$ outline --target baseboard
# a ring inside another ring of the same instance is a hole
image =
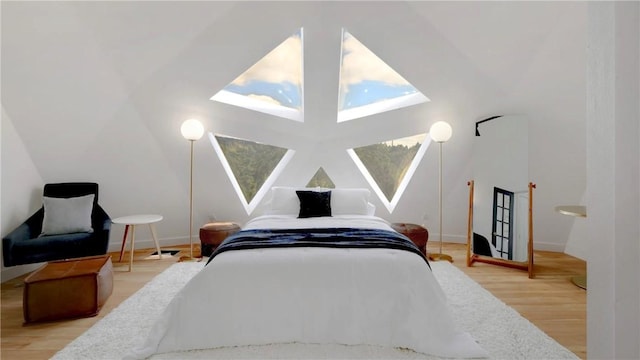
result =
[[[1,269],[1,280],[4,282],[35,270],[40,267],[42,263],[31,264],[15,266]],[[534,250],[557,252],[564,252],[564,244],[560,244],[541,242],[534,242]],[[163,238],[158,240],[161,247],[171,246],[184,245],[189,243],[189,239],[182,237],[176,237],[174,238]],[[155,245],[152,239],[136,239],[136,249],[155,249]],[[467,240],[466,236],[456,235],[450,235],[443,236],[443,242],[457,243],[466,244]],[[109,243],[108,252],[119,252],[122,244],[121,241]],[[429,243],[439,241],[437,234],[430,234]],[[199,244],[199,237],[192,240],[194,244]],[[131,246],[128,242],[125,251]]]
[[[189,244],[189,239],[182,237],[177,237],[173,238],[162,238],[158,239],[160,247],[183,245]],[[151,249],[155,250],[155,244],[152,238],[147,239],[136,239],[135,244],[135,249]],[[116,242],[110,242],[108,248],[108,252],[120,252],[122,244],[121,239]],[[125,248],[127,252],[130,248],[130,238],[128,238]],[[192,238],[193,244],[200,244],[199,238]]]
[[[7,281],[33,271],[42,266],[45,263],[37,263],[35,264],[28,264],[2,268],[0,275],[1,282]],[[184,245],[189,243],[188,238],[180,237],[175,238],[167,238],[159,239],[159,243],[161,247],[169,246]],[[155,245],[152,239],[136,239],[136,249],[153,249],[155,252]],[[109,243],[107,252],[119,252],[122,244],[121,241]],[[199,239],[193,239],[194,244],[199,244]],[[127,248],[128,250],[130,245],[127,241]]]
[[[7,281],[33,271],[42,266],[45,263],[37,263],[35,264],[28,264],[2,268],[0,275],[1,282]],[[189,243],[189,238],[178,237],[176,238],[164,238],[158,240],[161,247],[169,246],[184,245]],[[155,244],[152,239],[136,239],[136,243],[135,245],[136,249],[151,249],[155,252]],[[108,248],[107,252],[119,252],[122,244],[119,240],[118,242],[110,242]],[[199,244],[199,238],[197,239],[193,239],[193,244]],[[129,242],[127,242],[127,251],[130,246]]]
[[[564,252],[565,244],[548,243],[544,242],[535,242],[534,240],[534,250],[546,251],[563,253]]]
[[[45,264],[43,263],[19,265],[8,267],[4,267],[0,273],[2,282],[17,278],[17,277],[31,272]],[[171,238],[157,239],[161,247],[167,246],[184,245],[189,243],[189,238],[178,237],[176,238]],[[153,249],[154,252],[156,246],[152,239],[136,239],[136,249]],[[122,245],[122,240],[115,242],[110,242],[106,252],[119,252]],[[199,244],[201,239],[193,239],[194,244]],[[130,239],[127,239],[127,250],[131,245],[129,243]]]
[[[565,248],[565,244],[561,244],[544,242],[536,242],[534,239],[534,250],[556,252],[563,253]],[[444,234],[443,238],[443,242],[458,243],[467,244],[467,237],[462,235],[456,235]],[[429,243],[434,242],[434,243],[439,241],[438,234],[433,234],[429,233]]]
[[[467,242],[467,237],[462,235],[443,234],[443,242],[456,243],[466,244]],[[428,241],[431,242],[439,242],[439,234],[437,234],[429,233],[429,237]]]
[[[37,263],[35,264],[30,264],[20,265],[9,267],[3,268],[0,274],[1,282],[5,282],[35,270],[42,266],[45,263]]]

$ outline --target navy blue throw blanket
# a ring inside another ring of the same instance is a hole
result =
[[[213,253],[207,263],[220,253],[227,251],[264,248],[291,247],[319,247],[342,248],[382,248],[403,250],[412,252],[420,256],[430,266],[427,260],[413,242],[404,235],[394,231],[387,230],[352,228],[308,228],[306,229],[265,229],[243,230],[230,235]]]

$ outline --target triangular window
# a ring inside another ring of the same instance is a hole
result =
[[[280,117],[304,122],[303,43],[303,28],[297,31],[211,98],[212,100]],[[429,99],[343,28],[341,46],[337,121],[341,122],[364,117],[429,101]],[[290,160],[295,152],[289,149],[209,133],[210,140],[232,184],[248,214],[252,212]],[[429,144],[430,138],[422,134],[414,136],[347,150],[360,170],[389,212],[393,211]],[[321,166],[306,186],[313,187],[335,188],[335,184]]]
[[[426,150],[431,140],[424,134],[420,134],[414,136],[402,138],[357,148],[347,150],[350,155],[374,191],[389,211],[393,211]]]
[[[338,122],[350,120],[418,104],[428,101],[430,100],[348,32],[343,29],[339,88],[338,111]]]
[[[310,180],[306,186],[307,187],[311,187],[332,188],[336,188],[334,183],[322,167],[321,166]]]
[[[283,42],[211,98],[212,100],[297,121],[303,121],[303,32],[301,27],[297,32]]]
[[[210,140],[228,176],[232,183],[248,214],[254,210],[258,202],[268,190],[293,155],[294,151],[279,147],[231,137],[209,134]]]

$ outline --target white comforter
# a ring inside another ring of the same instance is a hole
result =
[[[133,350],[127,358],[133,359],[144,358],[156,353],[242,345],[258,345],[275,343],[366,344],[405,348],[442,357],[486,357],[487,353],[466,333],[457,331],[450,315],[443,292],[422,258],[408,251],[384,249],[286,248],[231,251],[220,254],[188,283],[172,301],[151,331],[145,343]],[[391,229],[388,223],[380,218],[365,216],[339,216],[326,218],[295,219],[285,216],[262,216],[248,223],[243,229],[272,228],[351,227]]]

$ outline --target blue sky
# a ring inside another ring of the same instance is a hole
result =
[[[340,110],[353,108],[368,105],[377,102],[402,96],[417,92],[415,88],[409,84],[403,85],[398,85],[388,84],[384,82],[371,79],[348,85],[347,91],[344,95],[344,99],[342,102],[342,107]]]
[[[361,108],[366,109],[367,105],[376,104],[386,100],[397,99],[407,95],[420,94],[417,89],[348,32],[343,29],[342,50],[341,58],[336,60],[336,66],[340,68],[338,111]],[[228,92],[246,96],[256,100],[262,101],[301,111],[303,102],[303,45],[302,28],[286,40],[223,89]],[[405,103],[394,102],[387,107],[383,106],[357,114],[352,111],[347,117],[356,118],[401,107],[415,105],[416,101]],[[253,102],[247,102],[246,107],[261,111],[265,111]]]
[[[302,104],[301,94],[298,86],[290,82],[285,81],[276,83],[259,80],[251,80],[242,85],[232,83],[225,87],[225,90],[239,94],[248,96],[250,95],[267,96],[278,102],[280,105],[291,108],[300,109]]]

